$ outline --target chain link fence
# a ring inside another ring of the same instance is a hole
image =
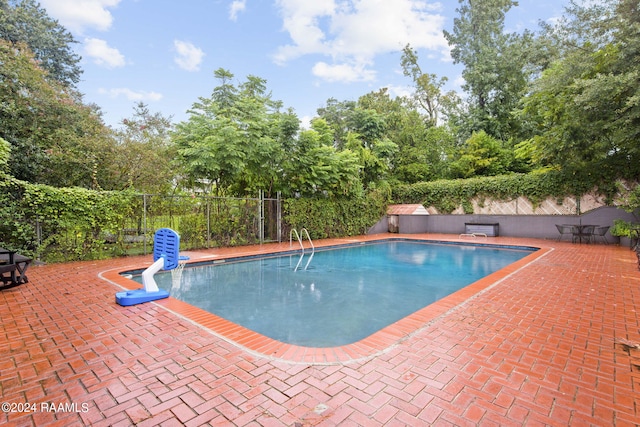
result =
[[[187,196],[141,195],[134,199],[130,215],[124,220],[122,229],[115,233],[106,236],[107,242],[124,245],[124,253],[151,253],[153,245],[153,236],[156,230],[167,227],[176,230],[181,236],[181,250],[244,245],[271,242],[280,242],[282,238],[282,215],[280,198],[266,198],[261,194],[256,198],[226,198],[197,195]]]
[[[11,220],[12,228],[0,227],[0,241],[9,243],[17,247],[28,248],[26,253],[41,261],[50,262],[102,258],[115,256],[149,254],[153,252],[153,240],[155,232],[161,228],[170,228],[178,232],[181,238],[180,250],[184,250],[278,242],[282,241],[282,198],[265,198],[261,192],[257,198],[228,198],[199,195],[124,195],[114,203],[113,198],[102,206],[95,202],[90,211],[70,212],[83,203],[71,204],[48,212],[22,199],[10,213],[22,210],[23,214]]]

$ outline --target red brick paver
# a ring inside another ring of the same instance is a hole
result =
[[[28,284],[0,293],[0,402],[4,402],[0,424],[23,426],[118,425],[183,425],[292,426],[325,425],[603,425],[629,426],[639,424],[640,388],[640,277],[634,253],[622,247],[489,237],[488,242],[542,246],[548,251],[529,263],[502,274],[428,310],[420,327],[394,344],[370,342],[361,345],[377,349],[338,348],[325,364],[313,364],[318,356],[298,355],[295,346],[264,351],[236,345],[199,323],[172,312],[172,299],[122,308],[115,303],[115,293],[121,289],[104,279],[107,270],[149,265],[150,257],[31,267]],[[210,257],[273,250],[274,246],[208,251]],[[456,236],[410,235],[414,237],[458,240]]]

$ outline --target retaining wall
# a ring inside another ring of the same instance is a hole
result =
[[[639,221],[634,215],[619,208],[606,206],[597,208],[580,215],[507,215],[485,214],[459,214],[443,215],[439,214],[425,215],[399,215],[398,232],[402,234],[432,233],[460,234],[465,232],[465,223],[499,223],[499,236],[516,237],[526,237],[548,239],[556,239],[559,235],[555,224],[593,224],[603,226],[613,226],[613,219],[620,219],[631,222]],[[370,229],[369,234],[385,233],[389,231],[388,218],[384,216],[375,226]],[[608,232],[606,236],[610,242],[615,240]]]

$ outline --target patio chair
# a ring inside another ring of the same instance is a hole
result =
[[[574,230],[574,226],[565,224],[559,225],[561,224],[556,224],[555,226],[560,234],[559,235],[556,241],[560,241],[564,235],[568,235],[573,236]]]
[[[11,288],[28,282],[26,274],[27,269],[31,262],[31,259],[18,254],[14,251],[0,248],[0,290]]]
[[[608,244],[608,240],[606,236],[606,234],[611,226],[597,226],[599,227],[595,227],[592,238],[594,243],[595,243],[597,238],[598,238],[602,239],[605,244]]]
[[[15,264],[0,264],[0,290],[16,286],[19,284],[15,279],[16,273],[16,269],[17,269]]]

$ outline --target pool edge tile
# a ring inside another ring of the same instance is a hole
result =
[[[430,322],[514,273],[553,249],[541,247],[519,260],[411,314],[357,342],[341,346],[322,348],[307,347],[284,343],[265,336],[213,314],[172,297],[154,301],[155,304],[206,329],[239,347],[265,357],[294,363],[319,364],[347,363],[372,357],[390,348],[408,338]],[[358,243],[408,239],[429,242],[441,242],[445,240],[410,235],[385,237],[363,236],[363,239],[330,239],[324,242],[316,242],[316,247],[351,245]],[[140,284],[122,276],[119,272],[133,270],[132,266],[103,271],[99,274],[101,278],[127,290],[138,289]],[[290,249],[281,244],[270,252],[264,248],[254,251],[241,251],[242,256],[261,255],[277,252],[285,252]],[[216,261],[234,256],[216,255]],[[455,244],[460,242],[450,240]],[[139,269],[144,267],[134,266]]]

